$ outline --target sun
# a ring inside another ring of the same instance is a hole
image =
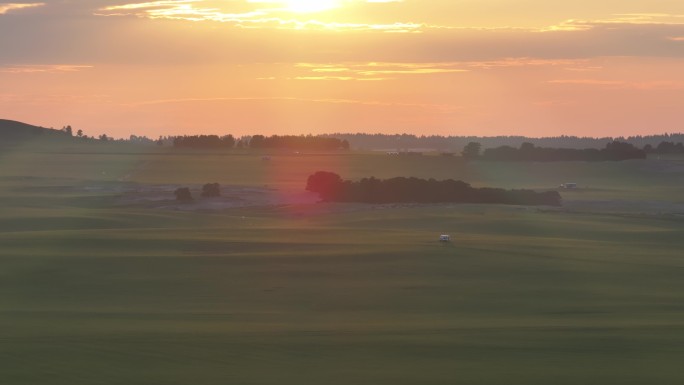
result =
[[[307,13],[320,12],[334,9],[340,7],[340,0],[284,0],[285,5],[289,11],[297,13]]]

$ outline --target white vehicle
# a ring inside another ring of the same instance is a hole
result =
[[[441,235],[440,234],[439,241],[442,242],[449,242],[450,240],[450,236],[448,235],[443,235],[445,234]]]

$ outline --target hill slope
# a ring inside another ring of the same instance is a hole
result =
[[[0,119],[0,143],[17,142],[35,138],[39,136],[50,136],[63,138],[68,136],[65,132],[57,130],[32,125],[16,121]]]

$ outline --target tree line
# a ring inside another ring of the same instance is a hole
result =
[[[256,135],[249,137],[244,137],[238,140],[231,135],[220,136],[216,135],[195,135],[193,136],[177,136],[172,138],[172,146],[179,148],[193,148],[214,149],[223,148],[227,149],[238,148],[267,149],[312,150],[328,150],[332,151],[349,149],[349,143],[343,140],[326,137],[309,135],[305,136],[286,135],[282,136],[276,135],[272,136]]]
[[[399,177],[383,180],[372,177],[354,181],[344,180],[337,174],[330,172],[320,171],[309,176],[307,180],[306,191],[317,192],[323,201],[336,202],[389,203],[470,203],[561,206],[561,195],[556,191],[537,192],[532,190],[508,190],[497,188],[475,188],[463,181],[450,179],[441,181],[426,179]]]
[[[272,136],[254,135],[249,140],[248,147],[258,149],[290,149],[313,150],[348,150],[350,147],[348,141],[329,137],[308,135],[304,136],[286,135],[282,136],[276,135]]]
[[[510,146],[504,146],[486,149],[480,156],[478,143],[470,142],[464,149],[462,155],[467,158],[479,158],[483,160],[498,161],[538,161],[542,162],[555,161],[617,161],[633,159],[645,159],[647,155],[645,151],[629,143],[616,141],[608,143],[603,149],[592,149],[548,148],[538,147],[531,143],[523,143],[518,149]]]
[[[643,148],[646,153],[655,154],[684,154],[684,143],[680,142],[679,143],[663,141],[656,146],[647,145]]]
[[[217,136],[219,135],[196,135],[192,136],[177,136],[172,139],[173,146],[179,148],[194,148],[209,149],[232,148],[236,145],[236,139],[231,135]]]

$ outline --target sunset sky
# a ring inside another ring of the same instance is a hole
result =
[[[131,134],[150,136],[207,133],[243,135],[353,132],[435,134],[447,135],[608,136],[684,132],[684,0],[291,0],[166,0],[143,2],[116,0],[0,1],[0,117],[55,128],[68,124],[89,134],[127,137]]]

